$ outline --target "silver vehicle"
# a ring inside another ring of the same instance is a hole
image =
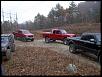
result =
[[[15,47],[14,38],[13,34],[1,34],[1,47],[2,57],[4,57],[5,56],[8,61],[11,57],[11,52],[14,52],[15,51]]]

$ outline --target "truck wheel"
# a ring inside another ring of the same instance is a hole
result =
[[[27,39],[23,37],[22,40],[22,41],[26,42],[27,40]]]
[[[34,39],[31,39],[31,41],[34,41]]]
[[[6,56],[6,60],[9,60],[11,57],[11,49],[7,49]]]
[[[63,41],[64,45],[67,45],[67,39],[64,39]]]
[[[99,63],[101,64],[101,55],[99,55],[98,58]]]
[[[24,41],[27,42],[27,39],[25,37]]]
[[[74,53],[76,52],[76,49],[74,44],[70,44],[69,47],[69,52]]]
[[[48,43],[50,42],[50,38],[46,37],[45,38],[45,42]]]
[[[56,42],[56,40],[53,40],[53,42]]]
[[[16,37],[16,40],[19,40],[19,37]]]

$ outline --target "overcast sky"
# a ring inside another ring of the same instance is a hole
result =
[[[55,5],[59,3],[62,7],[63,5],[64,10],[66,8],[68,8],[69,4],[71,1],[1,1],[1,20],[3,20],[2,15],[2,9],[3,7],[3,11],[7,13],[4,13],[4,20],[9,20],[11,19],[7,17],[10,17],[10,14],[6,14],[11,12],[11,16],[13,21],[16,17],[17,16],[13,14],[16,14],[17,11],[18,23],[22,23],[29,20],[34,21],[34,17],[39,13],[42,14],[47,17],[47,16],[49,12],[52,8],[53,7],[57,6]],[[73,1],[77,4],[82,1]]]

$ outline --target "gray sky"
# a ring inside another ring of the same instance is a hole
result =
[[[39,13],[42,14],[47,17],[47,16],[49,12],[52,8],[53,7],[55,7],[58,2],[62,7],[63,5],[64,10],[66,8],[68,8],[69,4],[71,1],[1,1],[1,20],[3,20],[2,15],[2,9],[3,7],[3,11],[6,12],[5,14],[4,12],[4,20],[10,20],[10,18],[7,18],[11,15],[7,14],[6,13],[10,13],[10,11],[12,15],[11,16],[13,21],[16,16],[12,14],[16,14],[17,11],[18,23],[22,23],[29,20],[34,21],[34,17]],[[80,2],[84,2],[82,1],[73,1],[77,4]]]

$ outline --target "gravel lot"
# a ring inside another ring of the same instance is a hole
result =
[[[41,40],[35,40],[32,42],[27,42],[17,41],[17,40],[15,41],[16,45],[16,50],[13,54],[12,52],[12,56],[11,60],[3,62],[4,67],[5,71],[5,74],[8,75],[74,75],[67,71],[66,66],[67,68],[68,64],[75,64],[78,70],[78,73],[81,75],[100,75],[100,66],[98,62],[96,62],[96,60],[92,58],[91,58],[88,56],[81,54],[73,54],[69,52],[68,51],[68,47],[67,45],[63,45],[62,42],[58,41],[55,43],[50,43],[46,44],[44,41],[44,39],[39,39]]]

